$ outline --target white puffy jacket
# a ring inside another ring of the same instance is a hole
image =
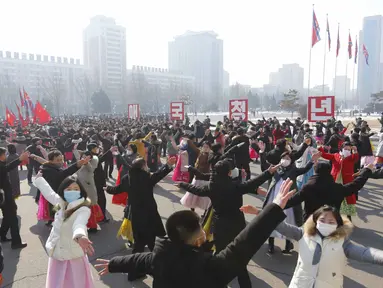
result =
[[[311,216],[306,222],[303,229],[283,222],[276,228],[277,231],[288,238],[298,241],[299,249],[299,254],[295,271],[292,279],[288,288],[326,288],[343,287],[343,272],[346,265],[346,258],[357,260],[357,261],[383,265],[383,251],[356,245],[351,242],[348,238],[352,231],[353,225],[347,218],[343,218],[344,225],[339,227],[334,233],[327,237],[323,238],[317,233],[316,226]]]
[[[44,198],[54,206],[59,205],[60,209],[55,215],[55,217],[50,235],[45,245],[48,255],[53,258],[61,261],[79,258],[84,256],[84,252],[76,241],[76,239],[82,236],[87,236],[87,229],[86,225],[91,214],[90,208],[86,206],[91,204],[88,199],[81,198],[68,204],[56,193],[52,189],[43,177],[40,177],[34,180],[34,184],[40,191]],[[64,211],[78,207],[66,220],[64,216]]]

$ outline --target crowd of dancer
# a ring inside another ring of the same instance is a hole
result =
[[[202,122],[188,123],[171,122],[164,116],[144,116],[139,120],[111,117],[71,117],[53,120],[48,126],[0,127],[0,198],[3,217],[0,232],[0,242],[11,242],[11,249],[21,249],[28,246],[20,238],[16,202],[21,193],[19,171],[26,167],[28,184],[36,186],[37,220],[44,221],[51,233],[45,245],[49,258],[46,287],[95,287],[88,256],[94,253],[90,234],[99,232],[109,221],[105,193],[113,195],[111,203],[124,206],[122,226],[116,233],[126,239],[133,250],[131,254],[106,260],[98,259],[99,274],[116,273],[128,273],[128,280],[133,281],[150,274],[154,278],[153,287],[224,287],[237,276],[240,287],[252,287],[246,265],[267,239],[269,254],[275,253],[274,237],[285,239],[285,246],[281,253],[289,254],[294,248],[293,240],[298,243],[298,263],[289,287],[342,287],[345,258],[383,265],[383,251],[353,244],[350,240],[359,192],[370,178],[383,179],[383,135],[375,150],[370,140],[372,134],[367,122],[360,118],[344,127],[341,121],[330,119],[325,123],[310,124],[300,119],[280,121],[276,118],[260,119],[255,122],[224,119],[213,125],[208,117]],[[154,196],[154,186],[172,172],[171,178],[179,189],[185,193],[180,202],[187,209],[171,214],[164,227]],[[243,194],[257,194],[265,197],[262,210],[243,203]],[[260,166],[262,173],[253,178],[250,166],[252,162]],[[258,215],[247,225],[244,213]],[[113,186],[113,172],[117,168],[118,176]],[[3,256],[0,260],[0,273],[3,268]]]

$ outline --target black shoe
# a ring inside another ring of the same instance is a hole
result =
[[[289,254],[292,252],[290,251],[294,249],[294,246],[292,242],[288,242],[287,244],[286,242],[285,250],[282,251],[283,254]]]
[[[53,221],[51,220],[49,220],[45,225],[48,227],[52,227],[52,225]]]
[[[88,233],[93,234],[97,233],[98,231],[98,229],[96,228],[89,228],[88,231]]]
[[[0,240],[1,243],[9,242],[13,240],[5,237],[1,237]]]
[[[28,180],[28,185],[33,185],[33,182]]]
[[[17,244],[12,244],[11,247],[13,250],[22,249],[26,247],[27,247],[27,243],[21,243]]]
[[[107,223],[111,220],[109,218],[105,218],[101,221],[97,223],[103,224]]]

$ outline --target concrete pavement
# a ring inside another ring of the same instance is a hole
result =
[[[21,173],[22,180],[22,195],[17,201],[21,225],[21,235],[23,240],[28,243],[28,247],[20,251],[11,251],[9,243],[3,244],[3,248],[5,260],[4,281],[3,287],[25,288],[34,287],[45,287],[45,279],[47,270],[48,258],[44,248],[45,242],[49,234],[49,229],[42,223],[38,223],[36,216],[37,206],[34,202],[35,188],[29,187],[25,180],[26,170]],[[351,239],[360,244],[383,250],[383,216],[382,207],[383,203],[382,180],[369,180],[364,190],[360,193],[358,205],[358,217],[353,221],[356,227]],[[248,267],[252,275],[253,287],[271,287],[276,288],[288,286],[295,268],[297,256],[296,250],[290,255],[281,255],[279,247],[283,247],[283,242],[276,239],[276,253],[270,257],[267,253],[267,244],[263,246],[253,258]],[[130,249],[126,247],[125,241],[116,238],[117,231],[122,221],[124,208],[111,204],[111,197],[107,194],[108,204],[108,209],[111,219],[110,223],[101,225],[102,232],[90,236],[97,254],[89,258],[93,265],[98,257],[108,259],[116,255],[130,254]],[[345,269],[344,286],[348,288],[369,287],[383,287],[383,271],[382,267],[350,261]],[[169,215],[175,211],[183,209],[179,202],[183,193],[173,186],[169,176],[155,188],[155,197],[158,204],[160,214],[165,222]],[[126,275],[118,274],[108,275],[100,278],[93,269],[96,288],[107,287],[151,287],[152,280],[150,277],[136,283],[127,282]],[[250,195],[245,195],[244,202],[261,208],[262,198]],[[259,165],[252,165],[253,176],[260,172]],[[238,287],[234,280],[231,287]],[[246,219],[250,221],[253,217],[247,215]]]

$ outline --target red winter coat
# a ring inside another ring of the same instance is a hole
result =
[[[339,153],[330,154],[325,152],[325,151],[322,147],[318,149],[322,154],[322,158],[332,161],[332,169],[331,174],[336,182],[339,172],[340,174],[341,171],[342,175],[343,184],[351,183],[354,179],[352,175],[354,174],[354,165],[359,159],[359,153],[354,153],[350,156],[346,158],[342,158]],[[345,198],[348,204],[356,204],[356,195],[354,194]]]

